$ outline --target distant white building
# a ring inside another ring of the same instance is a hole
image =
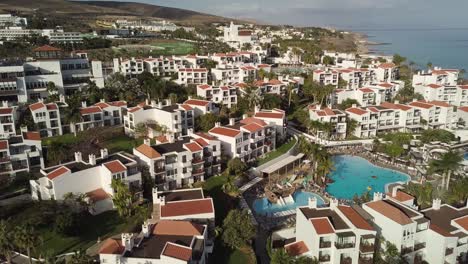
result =
[[[412,85],[415,86],[421,85],[423,86],[432,85],[430,84],[445,86],[453,86],[457,85],[457,83],[459,76],[459,69],[443,69],[439,67],[435,67],[427,71],[419,71],[418,73],[413,75]]]
[[[308,107],[310,119],[314,121],[317,121],[326,123],[330,123],[332,126],[331,135],[330,135],[332,139],[346,139],[346,129],[347,125],[346,120],[346,114],[342,111],[338,109],[333,109],[326,107],[322,107],[319,105],[312,105]]]
[[[428,84],[426,85],[422,84],[418,84],[414,85],[414,89],[415,93],[418,93],[422,95],[426,101],[440,101],[445,102],[451,105],[458,106],[468,106],[468,85],[441,85],[432,83],[434,84]]]
[[[208,82],[208,70],[205,68],[181,68],[179,69],[178,70],[178,77],[176,81],[178,84],[183,85],[195,84],[196,85],[203,84],[207,84]]]
[[[222,40],[228,44],[233,47],[238,48],[242,47],[243,44],[248,43],[253,44],[257,39],[257,38],[252,30],[242,29],[240,29],[241,25],[235,25],[232,21],[228,27],[224,27],[224,34]]]
[[[20,27],[27,26],[27,19],[28,18],[15,16],[11,14],[0,14],[0,27],[5,27],[16,26]]]
[[[40,167],[44,165],[43,161],[41,139],[39,133],[35,132],[29,132],[22,130],[20,135],[11,135],[8,139],[0,140],[0,175],[5,175],[10,176],[20,172],[29,172],[32,167]]]

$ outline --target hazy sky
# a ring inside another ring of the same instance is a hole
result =
[[[144,2],[159,5],[183,8],[236,18],[249,18],[271,23],[280,24],[335,26],[343,28],[400,28],[404,27],[423,28],[430,28],[434,27],[443,28],[447,27],[468,28],[468,17],[465,12],[468,8],[468,0],[337,0],[140,0],[134,2]]]

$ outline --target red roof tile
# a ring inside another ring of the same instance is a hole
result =
[[[435,84],[430,84],[426,86],[432,88],[434,89],[437,89],[443,87],[443,86]]]
[[[174,243],[167,242],[165,247],[162,253],[162,255],[178,259],[189,262],[192,256],[192,249],[187,247],[182,246]]]
[[[58,107],[55,103],[51,103],[46,105],[47,110],[57,110],[58,108]]]
[[[0,141],[0,150],[8,149],[8,142],[7,140],[4,140]]]
[[[238,130],[222,127],[216,127],[212,129],[208,132],[211,133],[221,135],[229,137],[235,137],[240,134],[240,131]]]
[[[202,84],[204,85],[199,85],[198,88],[205,89],[203,90],[211,88],[211,86],[206,84]]]
[[[183,145],[191,152],[195,152],[204,150],[203,149],[203,148],[195,142],[190,142],[192,143],[187,143]]]
[[[210,102],[210,101],[195,99],[191,99],[187,100],[183,103],[186,104],[191,105],[204,106],[208,105]]]
[[[122,245],[121,240],[111,239],[113,238],[107,238],[102,244],[99,250],[99,254],[121,254],[125,251],[125,247]]]
[[[368,112],[362,109],[358,108],[349,108],[345,110],[348,112],[349,112],[359,115],[363,115],[367,113],[368,113]]]
[[[189,105],[185,104],[184,104],[182,104],[181,107],[185,109],[183,110],[189,111],[194,109]]]
[[[195,134],[205,139],[210,140],[217,140],[217,138],[213,136],[202,132],[199,132]]]
[[[145,156],[151,159],[161,158],[161,154],[159,153],[153,148],[152,147],[145,144],[143,144],[136,148],[136,150]]]
[[[428,103],[436,106],[445,107],[451,107],[451,105],[445,102],[441,101],[428,101],[430,102],[426,102]]]
[[[361,88],[359,89],[358,90],[364,93],[372,93],[375,91],[369,88]]]
[[[202,235],[204,231],[204,226],[188,221],[166,220],[160,220],[156,225],[153,231],[153,235],[170,235],[193,236],[198,236]]]
[[[47,174],[47,177],[51,180],[52,180],[70,171],[67,167],[63,166]]]
[[[415,102],[408,103],[410,104],[408,105],[412,106],[420,108],[431,109],[429,108],[433,107],[433,105],[425,103],[426,102],[417,101]]]
[[[262,126],[266,126],[267,124],[266,122],[261,119],[253,117],[249,117],[242,119],[240,122],[240,123],[245,125],[254,123],[259,125]]]
[[[1,115],[10,114],[13,112],[13,108],[2,108],[1,107],[0,112]]]
[[[463,107],[458,107],[458,110],[460,110],[464,112],[468,112],[468,106],[461,106]]]
[[[381,64],[377,67],[387,69],[392,68],[397,66],[393,63],[383,63]]]
[[[126,171],[127,169],[120,161],[116,160],[102,164],[112,173],[116,173]]]
[[[349,206],[338,206],[338,208],[353,225],[360,229],[370,230],[374,230],[374,229],[358,212],[351,207]]]
[[[403,202],[413,200],[414,198],[413,196],[402,191],[398,190],[396,194],[396,196],[392,196],[392,193],[387,193],[386,195],[393,198],[394,199],[400,202]]]
[[[412,221],[407,215],[397,208],[388,203],[381,200],[377,201],[366,203],[367,206],[375,211],[388,218],[395,222],[399,223],[401,225],[405,225],[410,224],[413,222]]]
[[[288,254],[292,256],[298,256],[303,254],[309,251],[308,247],[307,246],[304,242],[305,241],[299,241],[297,242],[291,243],[284,246],[285,249]]]
[[[207,142],[202,138],[198,138],[194,140],[201,146],[204,147],[209,145],[208,142]]]
[[[200,214],[213,213],[214,211],[211,197],[205,199],[193,200],[174,202],[168,202],[163,206],[161,206],[161,217],[170,217],[186,215],[193,215]]]
[[[334,233],[335,232],[331,224],[327,218],[315,218],[310,220],[314,228],[319,235],[326,234]]]
[[[256,132],[264,128],[260,125],[256,123],[251,123],[243,126],[242,127],[242,128],[247,130],[252,133]]]
[[[464,216],[464,217],[454,220],[454,222],[461,226],[465,231],[468,231],[468,216]]]
[[[83,115],[98,113],[99,113],[103,110],[101,108],[96,106],[97,107],[91,106],[93,107],[82,108],[80,109],[80,113]]]
[[[41,137],[39,132],[30,131],[28,132],[23,132],[23,134],[22,134],[24,139],[28,140],[32,140],[39,141],[41,140]]]
[[[284,113],[280,113],[266,112],[257,112],[254,117],[265,118],[282,119],[284,118]]]
[[[101,188],[86,193],[87,197],[89,197],[89,199],[95,202],[96,202],[100,201],[105,200],[111,197],[110,195]]]
[[[29,105],[30,110],[33,111],[37,110],[46,106],[41,102],[37,102],[39,103],[36,103]]]
[[[35,52],[40,52],[57,51],[62,51],[61,49],[53,47],[53,46],[48,45],[44,45],[44,46],[39,47],[33,50]]]
[[[431,223],[429,227],[429,229],[430,229],[439,234],[445,237],[450,237],[454,235],[452,235],[448,232],[439,226],[435,224]]]

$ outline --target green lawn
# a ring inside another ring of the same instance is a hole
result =
[[[107,148],[110,153],[121,151],[125,151],[131,153],[133,153],[133,148],[138,146],[142,144],[143,143],[143,139],[136,139],[123,135],[121,135],[113,138],[104,142],[103,145]]]
[[[153,42],[149,45],[156,47],[165,53],[169,54],[180,55],[190,54],[194,50],[194,46],[192,43],[186,42],[179,41],[175,42]]]
[[[237,206],[237,198],[234,198],[224,193],[221,188],[226,181],[226,177],[224,174],[220,176],[212,177],[205,181],[202,186],[207,195],[213,198],[216,215],[216,225],[221,226],[224,219],[229,211]],[[238,264],[236,263],[248,264],[256,262],[255,256],[251,250],[245,249],[247,250],[232,249],[225,246],[219,237],[215,242],[215,246],[214,251],[209,260],[212,263],[227,263]]]
[[[274,151],[267,154],[266,157],[258,160],[258,165],[261,165],[266,163],[284,154],[289,150],[290,150],[292,146],[296,143],[296,139],[294,138],[291,139],[291,140],[283,144]]]
[[[19,224],[29,220],[34,225],[42,240],[33,254],[37,256],[41,254],[47,253],[55,255],[80,250],[85,250],[97,242],[98,238],[102,240],[114,235],[133,230],[133,224],[125,221],[119,217],[116,211],[111,211],[105,212],[96,216],[88,215],[83,217],[80,226],[81,229],[76,236],[67,236],[54,231],[53,217],[56,213],[53,208],[53,203],[47,202],[41,202],[39,203],[32,203],[24,208],[20,207],[12,212],[7,218],[11,218],[11,223]]]
[[[74,144],[80,142],[82,139],[81,135],[79,133],[76,137],[73,133],[69,134],[66,134],[59,136],[42,139],[42,145],[48,146],[49,145],[53,143],[51,142],[58,142],[64,144]]]

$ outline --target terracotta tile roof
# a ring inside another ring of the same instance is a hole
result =
[[[367,113],[368,113],[368,112],[362,109],[358,108],[349,108],[345,110],[348,112],[349,112],[359,115],[363,115]]]
[[[153,148],[152,147],[145,144],[143,144],[136,148],[136,150],[145,156],[151,159],[154,159],[162,157],[160,153],[159,153]]]
[[[7,114],[11,114],[13,112],[13,108],[1,108],[0,110],[0,114],[2,115]]]
[[[379,201],[375,201],[367,203],[366,204],[367,206],[375,211],[388,218],[395,222],[399,223],[400,225],[404,225],[411,224],[412,220],[405,214],[402,211],[388,203],[385,202],[381,200]]]
[[[203,234],[204,228],[203,226],[189,221],[166,220],[160,220],[156,225],[153,230],[153,235],[169,235],[192,236],[199,236]]]
[[[93,201],[96,202],[104,200],[110,198],[111,196],[101,188],[86,193],[87,197]]]
[[[430,104],[428,104],[425,102],[419,101],[415,101],[417,102],[412,102],[408,104],[411,106],[412,106],[420,108],[430,109],[430,108],[434,106]]]
[[[0,148],[1,150],[8,149],[8,142],[7,140],[3,140],[1,141],[0,142]]]
[[[195,142],[190,142],[192,143],[187,143],[183,145],[191,152],[195,152],[204,150],[203,149],[203,148]]]
[[[439,226],[435,224],[431,223],[429,227],[429,229],[430,229],[439,234],[445,237],[450,237],[454,235],[452,235],[448,232]]]
[[[430,88],[437,89],[443,87],[443,86],[435,84],[430,84],[426,86]]]
[[[110,105],[104,102],[99,102],[93,105],[101,108],[102,109],[106,109],[104,108],[110,107]]]
[[[198,88],[205,89],[203,90],[211,88],[211,86],[207,84],[202,84],[204,85],[198,85]]]
[[[210,102],[210,101],[194,99],[191,99],[187,100],[183,103],[186,104],[191,105],[204,106],[208,105]]]
[[[68,167],[62,166],[47,174],[47,179],[48,177],[51,181],[52,180],[68,172],[72,172],[67,168]]]
[[[398,190],[396,194],[396,196],[392,196],[392,193],[387,193],[386,195],[393,198],[394,199],[401,202],[409,201],[414,199],[414,197],[413,196],[402,191]]]
[[[185,104],[181,104],[183,105],[180,105],[184,110],[189,111],[194,109],[189,105]]]
[[[266,112],[258,112],[253,116],[261,118],[268,118],[279,119],[283,119],[284,117],[284,113],[280,113]]]
[[[208,141],[207,143],[203,138],[198,138],[194,140],[201,146],[204,147],[209,145]]]
[[[192,256],[192,249],[187,247],[176,244],[175,243],[167,242],[165,247],[162,253],[161,252],[162,255],[170,257],[189,262]]]
[[[291,256],[298,256],[303,254],[309,251],[309,250],[306,244],[302,240],[297,242],[296,242],[285,245],[284,247],[287,253]]]
[[[252,31],[248,30],[239,30],[238,33],[239,36],[250,36],[252,35]]]
[[[98,113],[99,113],[103,110],[101,108],[96,106],[97,107],[90,106],[92,107],[82,108],[80,109],[80,113],[83,115]]]
[[[360,229],[370,230],[374,230],[374,229],[358,212],[351,207],[349,206],[338,206],[338,208],[353,225]]]
[[[328,218],[314,218],[310,220],[315,230],[319,235],[326,234],[330,234],[335,232]]]
[[[380,105],[380,106],[391,109],[397,109],[407,111],[412,109],[412,107],[405,105],[399,104],[395,104],[387,102],[382,102]]]
[[[99,250],[99,254],[121,254],[125,251],[125,247],[122,245],[121,240],[111,239],[113,238],[107,238],[102,244]]]
[[[196,135],[208,140],[217,140],[217,138],[213,136],[206,133],[201,132],[197,132],[199,133],[196,133]]]
[[[232,129],[223,127],[216,127],[212,129],[208,132],[211,133],[221,135],[229,137],[235,137],[241,133],[239,130]]]
[[[48,45],[44,45],[42,46],[37,48],[32,51],[35,52],[41,52],[58,51],[62,51],[61,49],[53,47],[53,46]]]
[[[142,109],[143,108],[141,108],[137,106],[138,107],[134,107],[128,110],[128,112],[133,113],[138,111]]]
[[[170,141],[168,139],[165,135],[161,135],[155,138],[158,142],[162,143],[166,143]]]
[[[260,125],[256,123],[251,123],[243,126],[241,127],[246,130],[247,130],[252,133],[256,132],[264,128]]]
[[[463,89],[468,89],[468,85],[460,85],[460,88]]]
[[[46,105],[47,110],[57,110],[58,108],[58,107],[55,103],[51,103]]]
[[[459,109],[457,110],[460,110],[464,112],[468,112],[468,106],[462,106],[457,108]]]
[[[270,80],[268,83],[268,84],[273,85],[281,85],[284,83],[282,82],[277,79],[272,79],[274,80]]]
[[[190,200],[174,202],[168,202],[163,206],[161,208],[161,217],[170,217],[186,215],[193,215],[200,214],[213,213],[214,211],[213,203],[211,198],[206,198],[204,199],[194,200]]]
[[[430,102],[426,102],[428,103],[436,106],[445,107],[451,107],[451,105],[445,102],[441,101],[428,101]]]
[[[39,141],[41,140],[41,137],[39,132],[30,131],[28,132],[23,132],[23,134],[22,134],[24,139],[28,140],[32,140]]]
[[[102,164],[112,173],[116,173],[125,171],[128,169],[118,160],[115,160],[113,161]]]
[[[378,66],[380,68],[387,69],[392,68],[397,66],[393,63],[383,63]]]
[[[37,110],[41,108],[45,107],[45,104],[41,103],[43,102],[39,102],[37,103],[36,103],[29,105],[30,110],[33,111]]]
[[[454,219],[454,222],[461,226],[465,231],[468,231],[468,216],[464,216],[464,217],[456,219],[455,221]]]
[[[246,124],[245,125],[254,123],[259,125],[262,126],[266,126],[267,124],[266,122],[261,119],[260,119],[253,117],[248,117],[243,119],[239,122],[242,124]]]
[[[378,85],[385,88],[389,88],[393,87],[393,85],[389,83],[382,83]]]
[[[375,91],[369,88],[361,88],[359,89],[358,90],[364,93],[372,93]]]
[[[123,101],[114,101],[112,102],[107,103],[111,105],[113,106],[122,107],[123,107],[127,105],[127,102]]]

